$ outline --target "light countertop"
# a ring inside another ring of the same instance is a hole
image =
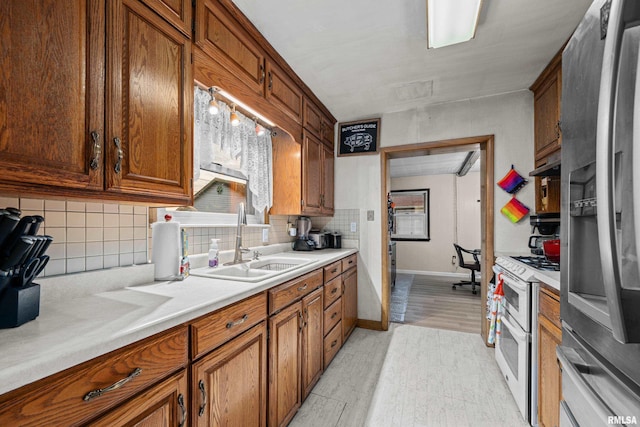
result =
[[[550,271],[536,270],[535,277],[538,281],[543,282],[553,288],[559,291],[560,289],[560,272],[556,271]]]
[[[357,249],[327,249],[313,252],[280,252],[279,256],[313,259],[311,263],[261,282],[251,283],[191,276],[183,281],[153,282],[153,266],[141,266],[72,275],[53,292],[48,290],[54,284],[46,284],[47,278],[42,280],[42,297],[39,317],[17,328],[0,330],[0,395],[7,392],[176,326],[270,288],[357,252]],[[134,275],[141,272],[143,278],[132,284],[127,282]],[[92,285],[101,281],[108,281],[108,285]]]

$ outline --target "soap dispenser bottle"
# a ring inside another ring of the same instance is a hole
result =
[[[210,248],[208,254],[208,266],[213,268],[217,267],[219,263],[218,254],[219,249],[218,248],[218,239],[211,239],[211,243]]]

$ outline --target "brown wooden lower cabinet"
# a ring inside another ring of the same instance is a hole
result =
[[[323,296],[323,288],[321,287],[302,299],[303,322],[302,335],[302,351],[301,355],[302,359],[302,400],[306,398],[323,373],[323,321],[324,317]]]
[[[562,333],[559,315],[560,309],[559,295],[541,285],[539,297],[538,334],[538,341],[539,345],[538,356],[538,422],[541,427],[555,427],[559,426],[561,391],[561,372],[556,355],[556,346],[562,343]]]
[[[182,427],[188,425],[188,397],[187,374],[184,368],[179,373],[155,386],[149,390],[121,405],[97,420],[88,424],[88,426],[97,427],[128,426],[135,427],[158,426],[175,426]]]
[[[269,318],[269,396],[268,423],[270,427],[287,425],[301,405],[301,344],[302,318],[302,302],[296,302]]]
[[[267,365],[266,352],[266,322],[264,321],[248,331],[228,342],[193,364],[191,391],[192,400],[191,409],[192,426],[227,426],[260,427],[266,425],[266,373]]]
[[[342,342],[345,342],[355,328],[356,327],[358,315],[357,310],[357,268],[353,267],[342,274],[343,275],[342,316],[342,327],[343,331],[342,336]]]

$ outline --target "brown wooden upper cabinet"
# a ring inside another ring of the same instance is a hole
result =
[[[317,138],[305,130],[303,133],[302,156],[302,214],[315,215],[325,214],[332,215],[334,212],[334,156],[333,149],[326,146]]]
[[[321,129],[321,139],[324,144],[333,149],[334,145],[335,137],[334,129],[335,121],[323,115]]]
[[[535,157],[536,161],[546,158],[550,154],[559,149],[561,145],[560,114],[561,92],[561,52],[559,52],[530,88],[534,95],[534,123]]]
[[[0,24],[5,52],[1,60],[0,103],[0,173],[3,177],[0,190],[12,193],[88,197],[156,203],[187,204],[191,199],[192,142],[191,137],[192,84],[189,38],[138,0],[55,2],[41,1],[30,2],[0,2]]]
[[[320,111],[316,105],[311,101],[307,98],[304,99],[303,118],[303,127],[309,132],[318,138],[322,140],[323,121],[323,117]]]
[[[192,27],[192,0],[142,0],[146,5],[152,9],[188,37],[191,37]]]

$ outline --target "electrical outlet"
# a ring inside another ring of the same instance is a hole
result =
[[[374,211],[372,210],[368,210],[367,213],[367,220],[370,221],[374,221]]]
[[[269,230],[268,228],[264,228],[262,231],[262,242],[264,243],[268,242],[269,238]]]
[[[356,232],[357,230],[357,223],[355,222],[351,222],[350,227],[350,231],[352,232]]]

